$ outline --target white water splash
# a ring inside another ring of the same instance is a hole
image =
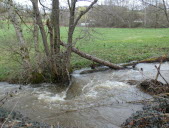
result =
[[[54,102],[61,101],[65,101],[65,97],[67,96],[63,95],[66,93],[62,93],[53,95],[52,93],[48,92],[43,92],[45,93],[39,92],[41,93],[37,95],[38,99],[41,100],[48,102]]]

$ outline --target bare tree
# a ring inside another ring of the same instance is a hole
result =
[[[78,39],[77,38],[73,39],[75,29],[79,22],[86,14],[90,10],[91,10],[98,0],[93,0],[90,5],[79,12],[77,8],[76,9],[77,0],[68,0],[68,9],[66,9],[69,13],[69,24],[68,28],[67,43],[63,43],[61,39],[60,28],[60,24],[61,10],[63,11],[59,4],[60,4],[59,0],[52,0],[52,7],[51,9],[47,7],[39,0],[29,0],[32,2],[33,8],[32,10],[28,9],[20,9],[24,11],[19,12],[19,8],[16,7],[12,0],[7,0],[7,4],[9,7],[9,17],[16,31],[16,34],[18,38],[20,48],[19,52],[14,50],[21,55],[24,65],[24,69],[30,71],[25,73],[22,76],[23,82],[43,82],[41,81],[63,83],[68,84],[70,81],[70,75],[69,73],[71,69],[70,60],[71,62],[71,53],[74,52],[82,57],[90,60],[107,66],[114,69],[122,69],[122,67],[118,66],[107,61],[105,61],[82,52],[75,48],[74,47]],[[29,40],[29,44],[34,43],[34,55],[32,58],[32,51],[31,54],[31,58],[27,45],[27,43],[24,38],[22,30],[21,23],[23,23],[28,29],[29,27],[32,36],[32,40],[33,41]],[[48,14],[46,12],[42,13],[38,3],[43,6],[43,10],[47,8],[49,10]],[[40,44],[39,36],[41,34],[42,43],[43,45]],[[47,20],[45,15],[49,15]],[[44,46],[41,50],[39,46]],[[19,15],[23,12],[23,16]],[[31,16],[29,20],[27,16]],[[28,19],[25,22],[26,17]],[[30,23],[32,24],[27,24],[26,22]],[[39,33],[40,30],[40,34]]]
[[[168,14],[166,2],[165,0],[162,0],[164,8],[164,12],[166,16],[166,18],[169,24],[169,19]]]
[[[169,25],[169,21],[168,6],[168,1],[166,0],[153,0],[155,1],[147,0],[140,0],[143,4],[144,6],[145,4],[145,12],[146,18],[145,16],[146,25],[148,22],[146,21],[151,20],[152,20],[152,22],[156,25],[154,25],[156,28],[157,24],[161,24],[160,27],[168,27]],[[146,15],[149,13],[149,16]],[[153,24],[151,23],[150,23],[151,25]],[[159,18],[159,22],[158,20]]]
[[[43,42],[44,48],[48,62],[48,65],[52,76],[55,82],[60,82],[62,83],[69,82],[70,78],[69,74],[70,68],[70,60],[72,51],[73,41],[73,36],[75,28],[77,25],[79,21],[94,5],[98,0],[94,0],[88,7],[77,16],[75,15],[76,11],[76,3],[79,1],[75,0],[68,0],[69,12],[70,17],[69,18],[69,26],[68,33],[67,46],[65,50],[66,51],[61,50],[61,46],[60,44],[61,40],[60,31],[60,9],[61,11],[59,4],[60,4],[59,0],[52,0],[52,6],[50,19],[47,20],[47,25],[50,37],[50,43],[48,43],[48,38],[46,34],[42,18],[38,4],[38,0],[31,0],[33,6],[33,10],[35,15],[37,24],[39,27],[41,34]],[[50,44],[50,49],[49,47]]]
[[[24,65],[25,69],[30,71],[31,69],[30,59],[28,50],[26,41],[25,40],[23,35],[23,31],[21,27],[21,23],[16,13],[15,5],[14,5],[12,0],[8,0],[9,14],[9,18],[13,25],[15,29],[17,38],[19,43],[18,44],[20,48],[20,49],[19,53],[22,58],[23,62],[23,67]]]

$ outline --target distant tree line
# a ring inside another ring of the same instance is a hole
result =
[[[119,0],[106,0],[100,5],[98,5],[93,8],[90,12],[87,17],[81,20],[82,23],[89,23],[90,26],[99,27],[106,27],[133,28],[137,27],[156,28],[162,28],[167,27],[169,26],[168,13],[168,8],[167,6],[169,1],[165,0]]]
[[[169,19],[168,14],[169,10],[169,0],[104,0],[103,2],[96,5],[90,10],[90,12],[82,17],[78,25],[81,26],[100,27],[108,27],[127,28],[135,28],[139,27],[152,28],[164,28],[169,27]],[[60,7],[60,25],[63,26],[68,26],[69,22],[68,23],[70,15],[68,7]],[[19,15],[26,15],[26,19],[29,24],[29,22],[30,18],[28,18],[31,10],[28,8],[23,8],[24,7],[18,5],[18,8],[22,8],[22,9],[18,9],[21,11],[22,10],[22,14]],[[1,18],[0,19],[4,19],[5,14],[4,4],[3,5],[0,1],[0,14]],[[49,18],[50,14],[50,9],[46,12],[42,11],[44,10],[42,8],[41,12],[46,20]],[[77,7],[76,9],[77,15],[87,7]]]

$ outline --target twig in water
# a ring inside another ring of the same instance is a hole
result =
[[[165,81],[167,85],[169,85],[167,81],[162,75],[160,72],[161,63],[159,67],[155,66],[155,67],[157,70],[157,75],[155,80],[157,81],[159,74],[161,76],[164,81]]]
[[[155,79],[156,83],[159,76],[160,72],[159,72],[161,67],[162,61],[161,59],[160,64],[158,68],[155,64],[155,68],[157,69],[157,74]]]

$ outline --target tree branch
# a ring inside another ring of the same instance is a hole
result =
[[[70,3],[70,2],[71,1],[67,0],[68,6],[70,11],[71,8]]]
[[[51,10],[51,9],[42,4],[41,0],[39,0],[40,5],[44,8],[49,9],[47,10]]]
[[[152,6],[156,8],[158,8],[162,10],[164,10],[164,8],[158,7],[157,6],[150,3],[143,0],[140,0],[142,3]]]
[[[162,3],[164,8],[163,8],[159,6],[157,6],[145,1],[146,0],[141,0],[142,3],[147,4],[156,8],[158,8],[164,11],[168,24],[169,22],[168,12],[167,10],[168,8],[167,9],[166,4],[165,0],[162,0]]]
[[[85,11],[81,11],[80,15],[79,15],[75,21],[74,26],[75,27],[78,23],[82,16],[86,14],[94,5],[96,3],[97,3],[98,0],[95,0],[90,4],[91,5],[87,7]]]
[[[163,1],[164,11],[164,12],[166,16],[166,18],[169,24],[169,19],[167,9],[165,0],[161,0]]]
[[[169,85],[167,81],[162,75],[160,71],[161,66],[162,62],[161,62],[158,68],[155,64],[155,68],[157,69],[157,75],[155,80],[157,83],[158,76],[160,75],[162,79],[166,82],[167,85]]]

